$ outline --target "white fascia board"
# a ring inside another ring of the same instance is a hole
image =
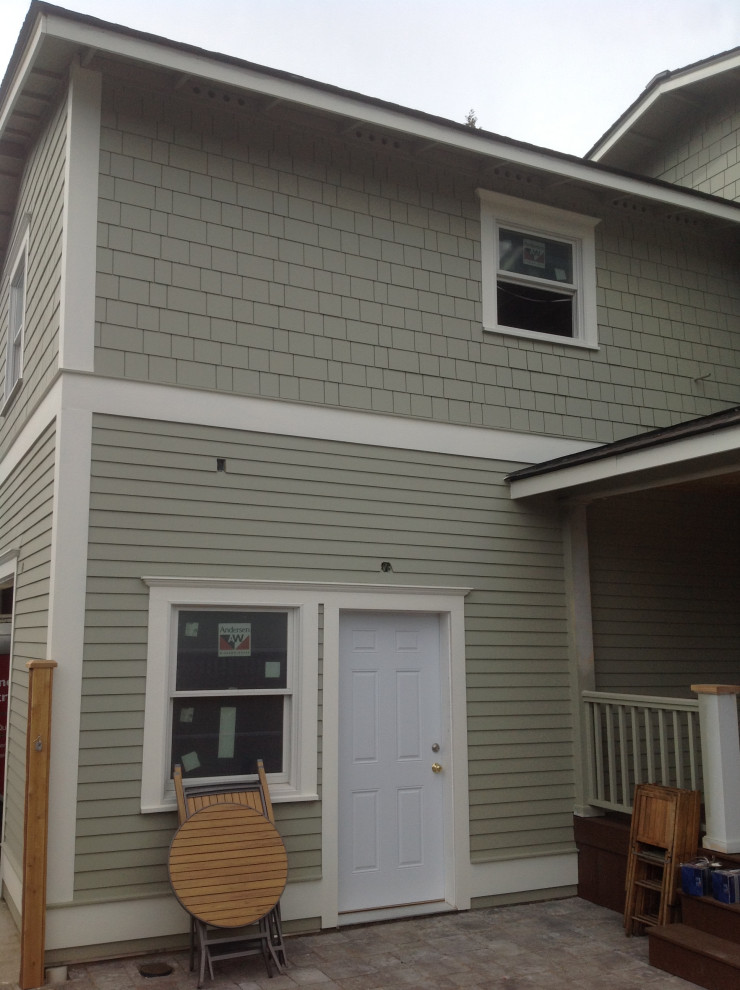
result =
[[[13,111],[17,100],[32,70],[45,34],[43,17],[38,17],[34,31],[26,47],[24,55],[19,66],[13,83],[9,90],[4,106],[0,107],[0,136],[4,134],[9,118]]]
[[[692,85],[718,74],[740,68],[740,52],[726,58],[697,67],[678,70],[656,84],[653,90],[645,94],[629,115],[608,139],[590,155],[590,160],[598,162],[630,131],[644,114],[659,98],[672,92]]]
[[[517,499],[535,496],[576,493],[581,487],[599,484],[602,492],[609,485],[622,490],[628,481],[643,472],[675,468],[678,480],[682,480],[690,474],[680,469],[690,461],[692,468],[690,477],[701,477],[713,473],[709,470],[703,472],[698,469],[702,459],[740,451],[740,426],[710,434],[704,434],[636,451],[614,455],[588,463],[566,467],[543,474],[511,482],[510,489],[512,498]],[[650,486],[630,483],[630,487],[646,487]],[[666,482],[661,477],[661,485]]]
[[[380,127],[401,132],[413,139],[444,145],[476,155],[546,172],[554,176],[599,187],[614,194],[639,196],[677,209],[696,212],[732,223],[740,223],[740,209],[728,203],[708,201],[679,188],[662,188],[637,178],[615,174],[576,159],[564,158],[545,149],[518,145],[449,126],[437,121],[421,118],[391,106],[377,106],[349,94],[332,92],[294,79],[281,78],[248,66],[230,64],[202,54],[183,50],[164,39],[157,41],[117,33],[113,30],[48,14],[46,29],[49,35],[97,50],[151,64],[181,75],[207,79],[217,84],[303,105],[312,109],[337,114]]]

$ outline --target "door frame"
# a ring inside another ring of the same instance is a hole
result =
[[[440,678],[443,730],[448,743],[444,777],[445,836],[444,841],[445,866],[443,910],[464,910],[470,908],[470,857],[464,616],[464,599],[471,589],[451,587],[390,586],[382,588],[372,585],[361,591],[353,588],[325,595],[322,716],[322,927],[336,927],[341,924],[398,917],[423,910],[419,905],[411,909],[391,908],[338,916],[339,767],[338,762],[339,725],[339,626],[343,612],[414,613],[436,614],[440,621]]]

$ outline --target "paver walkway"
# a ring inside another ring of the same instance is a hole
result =
[[[204,990],[292,990],[297,987],[312,990],[583,990],[693,990],[694,985],[648,966],[646,937],[626,938],[620,915],[577,898],[538,904],[495,908],[364,926],[289,938],[288,943],[289,968],[286,973],[269,979],[259,956],[215,964],[215,979],[204,983]],[[188,953],[170,953],[150,957],[69,967],[67,990],[196,990],[196,976],[188,970]],[[155,959],[173,966],[171,976],[143,978],[137,967]]]

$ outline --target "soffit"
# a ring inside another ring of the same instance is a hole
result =
[[[266,115],[289,124],[364,142],[382,151],[474,174],[476,184],[545,202],[586,195],[603,208],[659,217],[680,224],[702,224],[732,231],[740,219],[740,208],[725,201],[653,180],[646,180],[573,157],[522,143],[286,73],[157,38],[42,3],[33,4],[0,94],[0,253],[5,252],[24,160],[40,127],[65,86],[71,61],[78,58],[82,65],[134,77],[136,82],[175,92],[185,92],[208,103],[227,103],[241,112]]]

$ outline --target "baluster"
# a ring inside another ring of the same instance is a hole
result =
[[[653,735],[651,713],[649,708],[644,708],[645,739],[647,770],[647,782],[655,782],[655,759]]]
[[[679,715],[678,711],[674,710],[672,714],[673,736],[673,743],[675,758],[675,763],[676,787],[680,788],[684,788],[684,780],[683,741],[680,728]]]
[[[640,729],[638,711],[637,707],[632,707],[630,713],[631,718],[632,736],[633,752],[632,756],[633,760],[633,767],[634,783],[635,787],[642,782],[642,775],[641,754],[642,748],[640,744]],[[631,799],[625,803],[631,804]]]

